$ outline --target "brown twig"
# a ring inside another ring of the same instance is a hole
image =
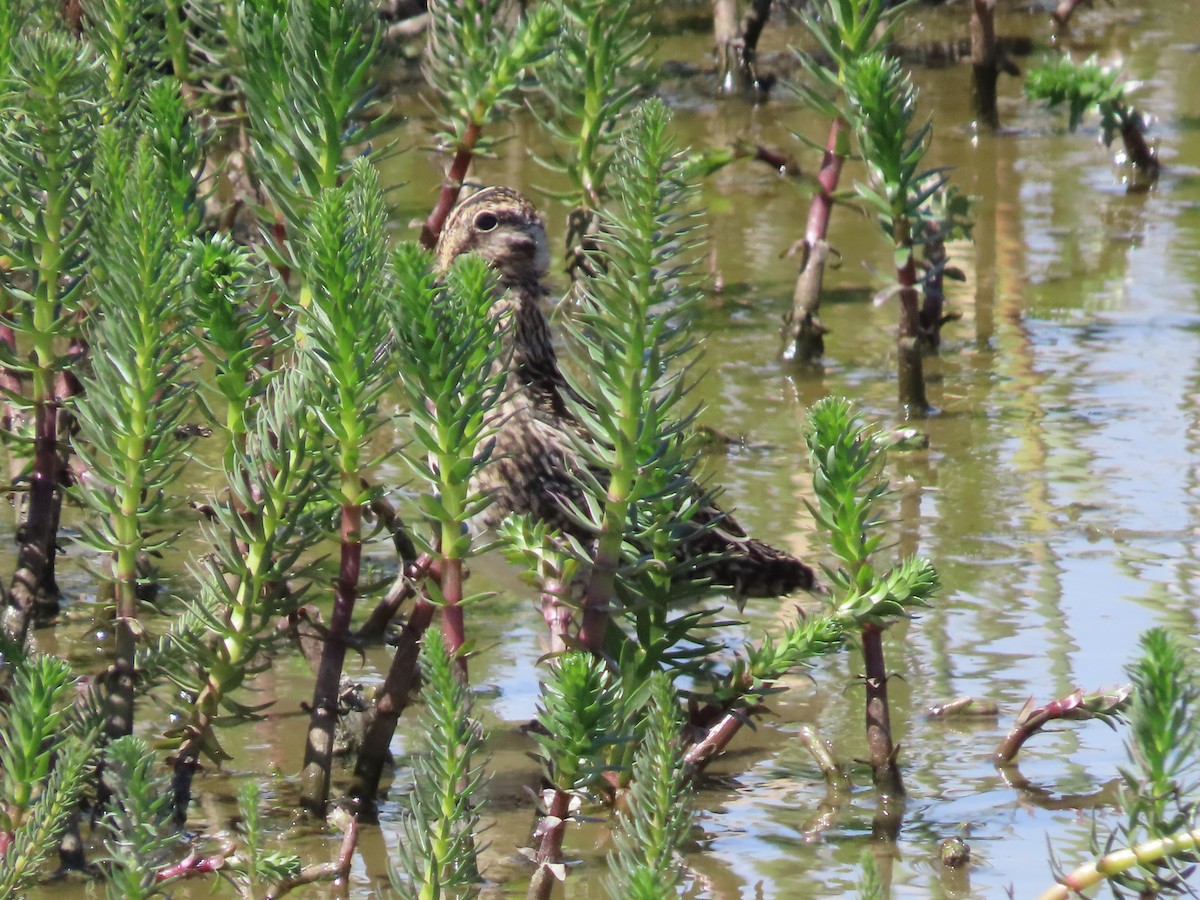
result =
[[[1132,109],[1123,109],[1120,115],[1122,140],[1128,159],[1143,173],[1147,181],[1152,181],[1157,178],[1160,163],[1145,140],[1142,116]]]
[[[928,409],[923,371],[919,303],[917,287],[918,282],[908,223],[898,221],[894,224],[897,249],[907,246],[906,262],[897,269],[899,288],[898,371],[899,400],[906,419],[927,415]]]
[[[994,12],[997,0],[974,0],[970,29],[971,37],[971,60],[973,69],[974,99],[975,110],[982,123],[993,130],[999,126],[997,103],[997,85],[1000,68],[998,58],[994,19]]]

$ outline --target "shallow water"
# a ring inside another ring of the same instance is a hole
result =
[[[936,121],[931,163],[955,165],[954,183],[979,198],[974,244],[950,248],[968,281],[948,286],[950,304],[963,318],[947,326],[941,359],[929,365],[931,399],[941,412],[927,421],[930,449],[892,456],[898,552],[927,554],[940,570],[945,587],[928,613],[887,633],[894,725],[909,796],[895,843],[872,840],[876,801],[866,768],[856,766],[852,795],[831,798],[795,732],[812,723],[845,763],[866,756],[856,654],[826,660],[771,705],[775,716],[737,739],[699,794],[688,894],[699,897],[835,897],[855,893],[862,849],[871,846],[896,897],[1032,897],[1054,881],[1046,841],[1067,869],[1089,858],[1092,828],[1103,836],[1114,819],[1103,796],[1124,760],[1121,735],[1095,723],[1072,724],[1035,737],[1022,752],[1019,771],[997,772],[990,755],[1027,697],[1046,699],[1120,682],[1144,628],[1165,624],[1195,647],[1200,576],[1200,413],[1194,399],[1200,380],[1200,22],[1195,2],[1147,1],[1080,11],[1066,47],[1123,57],[1127,74],[1144,82],[1138,105],[1153,116],[1164,176],[1152,192],[1130,194],[1092,130],[1066,134],[1064,117],[1030,107],[1011,78],[1000,81],[1002,131],[994,135],[971,128],[968,65],[915,68],[923,108]],[[703,321],[705,423],[748,440],[710,467],[745,526],[757,535],[812,559],[822,556],[803,502],[811,493],[803,436],[804,410],[821,395],[845,394],[887,427],[898,423],[893,352],[894,305],[871,303],[882,283],[862,262],[884,272],[891,254],[874,225],[846,207],[835,212],[832,239],[844,262],[827,276],[827,359],[823,373],[798,372],[777,361],[778,325],[790,301],[796,262],[781,255],[802,233],[809,189],[744,162],[706,182],[714,265],[726,287],[709,298]],[[526,590],[502,561],[485,559],[474,566],[477,586],[501,592],[468,618],[472,633],[496,637],[471,665],[495,753],[487,875],[501,895],[523,894],[527,873],[513,851],[528,842],[533,817],[522,787],[536,776],[518,727],[534,714],[542,625]],[[236,758],[225,771],[198,780],[197,827],[210,833],[228,825],[230,797],[243,777],[263,781],[269,796],[293,796],[311,680],[302,662],[290,658],[260,679],[261,699],[279,700],[267,721],[240,727],[223,742]],[[825,126],[778,90],[767,104],[714,103],[692,85],[668,89],[684,141],[721,146],[741,136],[790,150],[808,167],[817,161],[789,132],[823,142]],[[394,846],[410,729],[393,743],[400,765],[378,829],[365,828],[347,896],[384,896],[388,846]],[[529,191],[553,182],[522,149],[535,138],[532,124],[519,120],[479,177]],[[432,158],[414,148],[389,162],[400,231],[431,202]],[[588,825],[570,834],[568,897],[601,897],[606,830]],[[967,35],[965,8],[960,4],[916,13],[900,34],[905,46]],[[999,720],[929,722],[922,711],[961,694],[999,703]],[[90,578],[67,562],[62,580],[76,595],[67,615],[77,636],[91,618]],[[1047,14],[1002,15],[997,31],[1050,46]],[[335,841],[292,831],[277,817],[280,840],[316,859],[333,856]],[[936,853],[940,840],[965,836],[973,853],[966,871],[943,872]],[[704,63],[706,35],[687,33],[665,40],[662,56]],[[388,654],[377,649],[347,663],[366,684],[381,681]],[[746,615],[754,628],[792,614],[787,601],[754,604]],[[426,143],[416,103],[399,143],[415,148]],[[791,28],[767,31],[767,51],[802,37]],[[61,639],[79,662],[98,655],[92,642]],[[78,887],[59,885],[37,896],[78,896]],[[562,225],[562,210],[544,202],[551,228]],[[44,629],[38,645],[54,650],[61,638]],[[385,570],[390,556],[381,546],[373,556]]]

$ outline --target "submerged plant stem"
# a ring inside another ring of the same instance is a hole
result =
[[[456,204],[472,160],[475,148],[482,133],[482,123],[475,116],[468,123],[458,147],[440,192],[436,205],[423,225],[420,237],[420,244],[427,249],[433,249],[436,245],[442,229],[449,214]]]
[[[538,867],[533,876],[527,896],[527,900],[549,900],[555,883],[559,880],[553,867],[561,863],[563,842],[567,820],[570,810],[571,795],[567,791],[554,790],[546,816],[542,823],[541,840],[538,849],[536,860]]]
[[[904,248],[908,250],[906,262],[896,270],[900,286],[899,301],[900,310],[897,347],[899,400],[906,419],[924,417],[929,409],[926,395],[920,334],[919,299],[917,288],[917,277],[908,224],[897,221],[895,226],[897,238],[896,245],[897,250]]]
[[[828,331],[818,317],[824,270],[830,250],[826,240],[836,192],[843,164],[849,153],[850,125],[845,119],[838,117],[833,120],[817,178],[817,188],[810,205],[803,245],[804,256],[793,294],[793,306],[785,328],[784,359],[807,364],[817,361],[824,353],[823,335]]]
[[[878,790],[890,796],[902,797],[905,793],[900,772],[895,759],[895,748],[892,740],[887,690],[887,675],[882,642],[882,629],[868,622],[862,629],[862,645],[864,660],[866,692],[866,732],[875,785]]]
[[[342,508],[342,544],[339,574],[335,584],[334,603],[315,684],[307,742],[301,780],[301,803],[310,814],[324,816],[328,798],[335,726],[338,714],[339,685],[347,647],[347,640],[359,581],[361,561],[361,506],[346,503]]]
[[[377,793],[383,770],[389,757],[389,748],[398,720],[408,704],[408,699],[416,681],[421,640],[433,620],[437,607],[427,599],[421,598],[416,602],[407,622],[401,632],[391,666],[377,696],[355,768],[352,795],[365,802],[371,802]]]

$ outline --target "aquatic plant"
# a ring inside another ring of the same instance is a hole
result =
[[[540,3],[518,18],[511,14],[514,5],[506,0],[435,0],[430,5],[430,30],[424,65],[425,76],[442,109],[436,143],[453,155],[436,203],[422,229],[420,241],[428,250],[434,247],[442,227],[459,196],[473,157],[487,148],[488,140],[484,128],[516,104],[525,71],[540,62],[551,49],[553,36],[559,25],[559,8],[553,3]]]
[[[178,818],[172,809],[172,795],[156,772],[158,759],[146,742],[136,737],[123,737],[109,745],[104,773],[111,797],[97,826],[103,837],[105,872],[104,891],[110,899],[167,896],[183,880],[206,877],[215,882],[219,878],[234,887],[240,897],[252,900],[262,897],[281,897],[303,885],[346,878],[357,838],[357,819],[339,810],[332,818],[345,831],[336,862],[303,865],[297,855],[267,851],[260,807],[260,789],[251,782],[239,789],[237,801],[239,821],[237,838],[226,837],[213,852],[203,854],[189,847],[189,836],[178,827]]]
[[[845,96],[846,75],[866,52],[881,49],[897,23],[882,0],[861,3],[850,0],[822,0],[803,15],[803,23],[816,40],[823,57],[803,52],[797,55],[804,71],[815,83],[815,87],[799,81],[786,83],[805,103],[830,118],[831,122],[801,244],[802,260],[794,290],[792,307],[783,327],[783,359],[803,363],[814,363],[823,355],[826,327],[819,321],[819,305],[825,265],[831,250],[826,239],[842,168],[851,151],[851,122],[857,111]]]
[[[296,301],[292,308],[305,339],[298,347],[297,365],[311,372],[313,410],[333,472],[325,491],[339,509],[340,566],[334,585],[334,604],[324,641],[313,694],[311,718],[302,774],[302,802],[309,811],[323,815],[328,798],[334,729],[338,714],[339,686],[353,611],[358,595],[363,541],[363,509],[378,490],[364,480],[370,437],[386,423],[378,411],[380,397],[389,384],[389,368],[378,364],[374,354],[388,337],[389,322],[383,299],[387,275],[386,210],[375,170],[366,159],[358,159],[346,185],[323,190],[312,209],[305,235],[293,245],[298,266],[305,274],[308,302]]]
[[[16,393],[5,398],[9,406],[8,444],[20,461],[17,481],[27,488],[23,496],[18,557],[5,605],[5,633],[22,644],[35,612],[57,609],[58,589],[54,575],[58,522],[67,476],[66,441],[69,426],[61,407],[69,388],[65,375],[74,361],[67,344],[80,341],[80,312],[87,285],[91,176],[100,115],[101,72],[89,46],[59,32],[14,33],[5,49],[8,66],[0,75],[0,106],[6,110],[5,151],[0,156],[0,206],[26,213],[0,216],[0,254],[6,257],[3,310],[6,327],[0,355]]]
[[[1013,726],[998,746],[994,755],[997,765],[1005,765],[1012,762],[1025,742],[1052,721],[1061,720],[1083,721],[1096,719],[1114,727],[1123,720],[1132,690],[1131,684],[1107,690],[1099,690],[1088,693],[1078,689],[1066,696],[1039,706],[1031,696],[1020,711]]]
[[[917,249],[925,250],[924,266],[930,271],[944,270],[945,260],[930,256],[931,248],[944,248],[944,241],[970,233],[966,200],[948,186],[949,177],[945,169],[920,169],[933,125],[928,122],[914,129],[917,112],[917,91],[898,59],[875,50],[861,57],[845,76],[846,95],[858,112],[852,119],[871,182],[856,184],[856,190],[868,208],[877,214],[881,229],[892,243],[897,284],[887,292],[899,295],[899,325],[897,342],[899,401],[906,415],[923,416],[928,410],[922,360],[924,351],[938,346],[940,329],[947,319],[942,313],[939,302],[919,304]]]
[[[547,786],[541,793],[539,803],[540,820],[536,830],[537,846],[525,852],[536,866],[528,897],[544,900],[550,896],[555,883],[565,880],[566,868],[562,861],[562,845],[566,827],[583,802],[592,798],[598,788],[606,784],[605,749],[624,739],[624,710],[620,690],[601,659],[587,652],[571,651],[557,657],[551,665],[547,679],[542,684],[538,712],[539,729],[531,733]]]
[[[1079,63],[1064,54],[1030,71],[1025,82],[1026,95],[1052,109],[1065,104],[1068,109],[1068,127],[1073,132],[1078,128],[1086,114],[1094,112],[1100,116],[1101,140],[1109,148],[1117,134],[1121,137],[1127,158],[1134,166],[1139,178],[1131,187],[1143,186],[1156,180],[1160,166],[1157,158],[1146,142],[1147,120],[1129,101],[1129,95],[1138,85],[1134,82],[1123,80],[1119,66],[1101,64],[1095,55]]]
[[[160,20],[154,15],[157,5],[151,0],[96,0],[87,5],[82,23],[84,33],[94,50],[102,72],[102,98],[100,104],[100,117],[103,122],[111,124],[138,104],[155,76],[155,70],[161,59],[165,34]]]
[[[857,194],[878,217],[883,231],[892,242],[897,285],[886,293],[899,296],[898,366],[900,402],[907,415],[924,415],[928,409],[921,356],[939,347],[941,326],[952,317],[943,314],[943,276],[962,276],[946,264],[945,241],[970,235],[967,200],[950,187],[944,169],[920,170],[932,124],[915,127],[917,92],[899,61],[885,50],[896,23],[881,0],[859,3],[848,0],[826,0],[804,20],[828,61],[801,54],[801,64],[817,86],[798,85],[794,89],[802,99],[832,120],[803,241],[797,243],[804,254],[784,332],[783,358],[809,364],[821,358],[826,330],[818,317],[823,270],[831,249],[825,239],[842,166],[849,154],[851,133],[855,136],[870,175],[870,185],[856,184]],[[924,303],[917,297],[918,273],[923,270]]]
[[[831,551],[841,564],[828,572],[832,589],[828,603],[836,621],[859,626],[865,673],[866,704],[865,709],[867,743],[876,787],[887,795],[903,796],[903,779],[896,761],[896,746],[891,731],[887,689],[889,677],[882,646],[882,631],[897,619],[911,618],[916,610],[926,606],[939,585],[938,575],[929,560],[913,556],[882,572],[874,559],[883,542],[877,505],[888,494],[888,483],[881,472],[885,456],[875,435],[862,423],[848,400],[827,397],[810,408],[808,445],[814,470],[813,481],[817,503],[808,505],[815,520],[827,535]]]
[[[649,101],[640,108],[614,165],[614,201],[604,209],[596,254],[602,257],[606,277],[581,282],[583,314],[571,330],[592,365],[590,383],[580,385],[580,395],[596,398],[596,408],[568,399],[571,411],[587,428],[592,439],[579,445],[580,456],[595,470],[607,474],[606,484],[580,473],[584,489],[594,501],[575,513],[596,532],[595,548],[590,553],[579,630],[580,644],[598,654],[605,650],[610,610],[616,598],[632,527],[652,541],[653,568],[642,564],[627,574],[661,596],[654,602],[625,602],[621,607],[638,633],[650,628],[656,612],[668,608],[661,591],[669,588],[680,565],[673,557],[688,523],[701,532],[706,528],[696,517],[711,496],[695,482],[696,443],[681,405],[691,386],[673,367],[685,363],[694,346],[686,324],[696,296],[680,263],[696,239],[682,209],[691,188],[681,179],[680,157],[667,130],[668,114],[661,102]]]
[[[673,683],[665,672],[654,672],[649,679],[650,698],[644,709],[644,719],[640,727],[641,738],[631,766],[630,785],[625,808],[618,814],[614,836],[615,849],[609,855],[608,896],[618,898],[655,898],[675,895],[682,882],[683,868],[679,854],[689,834],[693,819],[690,809],[691,781],[684,756],[684,722]]]
[[[1125,819],[1106,840],[1095,840],[1097,859],[1068,873],[1055,866],[1058,884],[1041,895],[1042,900],[1064,900],[1107,880],[1119,897],[1126,890],[1140,897],[1192,893],[1186,883],[1200,857],[1200,830],[1197,826],[1197,773],[1200,769],[1200,683],[1196,676],[1196,658],[1175,635],[1156,627],[1141,635],[1141,655],[1127,670],[1133,686],[1124,713],[1128,720],[1127,766],[1121,768],[1120,807]]]
[[[182,837],[173,822],[172,797],[156,774],[157,760],[144,740],[126,735],[115,740],[107,747],[104,774],[109,799],[100,821],[104,850],[103,859],[109,871],[104,883],[105,895],[110,900],[126,897],[136,900],[143,900],[165,893],[159,883],[158,874],[176,854]]]
[[[313,394],[303,371],[292,369],[280,373],[258,399],[252,420],[238,419],[238,426],[249,429],[239,441],[226,444],[223,465],[225,486],[207,505],[206,537],[210,552],[191,568],[198,590],[186,601],[176,629],[164,639],[174,658],[187,660],[187,666],[173,666],[168,674],[184,701],[164,739],[175,751],[173,784],[174,812],[180,823],[186,818],[193,776],[203,756],[217,763],[230,759],[216,731],[223,714],[244,721],[261,717],[263,708],[243,706],[234,696],[248,679],[266,669],[286,636],[276,624],[295,615],[305,595],[303,555],[321,535],[318,495],[330,472],[329,461],[317,452],[317,442],[307,414]]]
[[[0,709],[0,896],[19,896],[33,886],[40,876],[40,868],[54,852],[61,837],[75,817],[95,756],[102,716],[76,715],[69,705],[77,680],[67,663],[51,656],[23,657],[16,646],[6,647],[11,674],[6,702]]]
[[[455,261],[442,279],[436,281],[429,256],[414,244],[400,246],[393,259],[394,282],[390,287],[388,308],[395,344],[394,353],[415,439],[402,455],[423,486],[418,502],[429,523],[430,535],[414,531],[414,539],[438,575],[426,582],[427,597],[418,599],[405,624],[384,684],[380,687],[356,766],[354,794],[368,800],[375,796],[394,730],[415,682],[419,642],[439,609],[446,649],[465,681],[467,666],[465,607],[481,598],[464,591],[465,563],[478,549],[467,527],[490,503],[489,495],[471,489],[471,481],[491,455],[487,414],[498,400],[506,379],[505,342],[500,339],[503,328],[510,326],[489,313],[496,294],[495,275],[483,260],[466,256]]]
[[[191,396],[185,352],[191,342],[182,289],[189,272],[187,246],[179,240],[173,213],[179,201],[168,193],[179,184],[166,177],[160,158],[148,137],[134,139],[111,125],[101,135],[93,181],[94,227],[91,262],[94,303],[83,332],[88,342],[103,348],[80,380],[84,393],[69,406],[79,429],[71,440],[82,470],[73,491],[93,515],[81,528],[83,544],[108,559],[115,604],[115,676],[110,683],[109,738],[133,733],[134,657],[143,629],[138,620],[138,604],[153,581],[146,569],[149,553],[170,546],[174,534],[161,534],[166,513],[173,505],[166,491],[181,471],[186,445],[177,435]]]
[[[406,895],[425,900],[434,900],[448,891],[457,896],[474,896],[479,878],[477,837],[480,827],[478,808],[485,779],[484,735],[475,717],[472,700],[453,654],[439,631],[433,631],[425,641],[421,653],[425,707],[421,717],[422,745],[414,760],[413,783],[402,822],[404,835],[399,854],[399,868],[392,871],[393,884]]]
[[[557,0],[560,28],[552,52],[538,70],[540,92],[529,108],[556,144],[555,153],[536,156],[543,165],[567,176],[571,189],[559,195],[571,208],[566,239],[568,267],[573,276],[580,266],[588,273],[587,250],[595,245],[596,213],[607,198],[606,182],[621,138],[630,127],[636,99],[645,91],[649,77],[644,57],[649,43],[649,4],[642,0]]]
[[[281,235],[273,227],[277,217],[288,237],[304,229],[311,205],[322,193],[347,179],[355,153],[380,132],[381,118],[371,116],[372,68],[381,38],[378,14],[370,0],[293,0],[280,4],[260,0],[238,5],[236,81],[244,95],[254,170],[274,210],[262,217],[282,259],[272,261],[286,268],[289,262]]]

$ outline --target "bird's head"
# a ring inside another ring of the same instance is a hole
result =
[[[513,282],[540,279],[550,267],[550,257],[544,223],[532,204],[516,191],[502,187],[491,187],[477,192],[459,203],[450,214],[442,230],[436,252],[438,269],[444,271],[455,258],[464,253],[476,253],[492,265],[504,281]]]

